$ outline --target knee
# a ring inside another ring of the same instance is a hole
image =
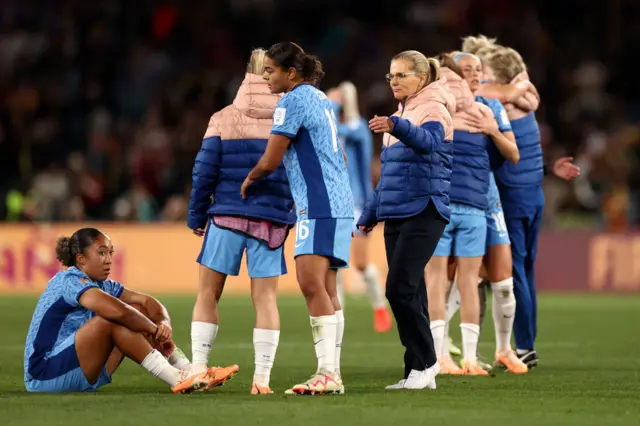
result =
[[[298,274],[298,280],[303,296],[307,299],[313,299],[317,296],[327,292],[323,282],[319,279],[308,274]]]
[[[261,291],[257,292],[253,291],[252,294],[252,298],[254,306],[257,311],[277,311],[277,299],[275,291]]]
[[[394,305],[407,304],[408,298],[406,292],[402,291],[402,286],[395,285],[391,286],[387,285],[385,292],[385,295],[390,304]]]
[[[197,297],[212,301],[217,304],[221,296],[222,292],[222,288],[214,285],[201,285],[198,289],[198,295]]]
[[[488,278],[492,283],[498,283],[503,282],[512,278],[513,272],[512,267],[500,267],[490,271],[491,272]],[[511,289],[513,289],[513,282],[511,279]]]
[[[366,260],[363,260],[359,259],[354,262],[354,267],[361,273],[365,273],[367,266],[368,266]]]

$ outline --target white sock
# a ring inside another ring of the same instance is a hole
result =
[[[336,310],[336,317],[337,321],[336,328],[336,339],[335,356],[335,360],[334,364],[335,370],[338,375],[340,374],[340,362],[343,340],[345,325],[345,321],[344,314],[343,310]]]
[[[178,369],[183,369],[190,365],[190,360],[186,356],[183,351],[176,346],[171,354],[166,360],[174,367]]]
[[[261,386],[269,387],[270,373],[273,366],[279,341],[280,331],[254,328],[253,333],[253,341],[255,356],[255,366],[253,382]]]
[[[170,365],[169,363],[160,352],[154,349],[148,354],[142,362],[141,366],[151,373],[153,376],[158,378],[167,384],[172,387],[176,385],[180,379],[181,374],[180,370]]]
[[[477,361],[477,349],[480,330],[480,326],[476,324],[466,323],[461,323],[460,326],[462,335],[463,351],[463,356],[464,360],[469,362],[476,363]]]
[[[438,359],[442,358],[445,350],[444,340],[445,340],[445,320],[436,320],[430,322],[430,326],[433,338],[436,355]],[[448,345],[445,349],[448,350]]]
[[[212,349],[213,341],[215,340],[218,330],[218,325],[213,323],[194,321],[191,324],[192,359],[192,361],[195,367],[206,367],[209,361],[209,357]]]
[[[382,290],[379,272],[376,266],[372,263],[368,264],[363,273],[363,278],[366,288],[367,293],[374,309],[379,308],[386,308],[386,301]]]
[[[449,333],[449,322],[445,321],[443,336],[444,341],[443,344],[443,356],[450,356],[449,349],[449,340],[450,342]]]
[[[446,311],[445,319],[447,323],[450,322],[451,319],[460,308],[461,298],[457,283],[456,281],[453,281],[451,285],[451,289],[447,300]]]
[[[337,319],[335,314],[316,317],[310,317],[310,321],[315,350],[318,361],[318,370],[323,369],[331,372],[335,372],[336,337],[337,331]]]
[[[510,341],[513,327],[516,307],[516,302],[513,290],[513,277],[508,279],[491,284],[492,288],[492,313],[496,337],[496,352],[503,352],[511,349]]]
[[[344,307],[344,284],[343,279],[344,269],[339,269],[337,272],[336,278],[336,282],[337,296],[341,307]]]

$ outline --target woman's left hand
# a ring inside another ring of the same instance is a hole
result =
[[[553,165],[553,173],[558,177],[565,180],[571,180],[575,179],[580,176],[580,168],[572,163],[574,157],[563,157],[556,160]]]
[[[493,114],[489,115],[485,114],[482,110],[479,115],[469,115],[464,118],[465,123],[472,128],[472,133],[483,133],[489,135],[493,134],[499,131],[498,124]]]
[[[172,335],[172,328],[170,322],[165,319],[157,324],[158,329],[154,337],[157,342],[161,343],[171,339]]]
[[[241,194],[242,199],[246,199],[247,197],[246,193],[247,189],[254,181],[247,176],[247,177],[242,184],[240,192]]]
[[[369,122],[369,126],[371,130],[375,133],[389,133],[393,130],[394,122],[388,117],[384,116],[380,117],[376,115]]]

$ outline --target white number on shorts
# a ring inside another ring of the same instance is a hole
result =
[[[507,232],[507,227],[503,212],[498,212],[496,213],[492,213],[491,215],[496,225],[498,231],[501,232]]]
[[[296,230],[296,241],[300,241],[304,240],[308,238],[310,233],[308,225],[310,221],[307,219],[305,219],[298,222],[297,221]]]
[[[335,119],[333,115],[329,110],[325,108],[324,111],[329,123],[331,129],[332,137],[332,143],[334,151],[335,152],[339,151],[338,150],[338,140],[337,136],[338,136],[337,126],[335,122]]]

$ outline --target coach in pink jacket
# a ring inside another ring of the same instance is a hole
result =
[[[435,378],[439,369],[429,324],[426,290],[423,272],[450,218],[449,194],[453,156],[453,128],[451,115],[455,110],[455,98],[439,78],[439,62],[416,51],[406,51],[395,56],[391,62],[390,71],[386,77],[394,96],[400,103],[400,109],[391,117],[374,117],[369,124],[374,133],[384,133],[383,140],[381,178],[372,198],[367,203],[364,211],[358,222],[359,230],[369,232],[378,221],[385,221],[384,237],[389,270],[386,283],[386,295],[396,319],[401,342],[406,349],[405,356],[404,379],[386,389],[416,389],[435,388]]]
[[[286,174],[282,165],[267,178],[255,183],[250,190],[254,193],[244,201],[240,194],[241,184],[264,153],[272,125],[272,114],[281,95],[272,94],[262,76],[265,50],[253,50],[248,71],[233,103],[212,116],[193,168],[193,183],[189,207],[188,226],[198,236],[205,236],[202,248],[197,260],[200,265],[198,295],[193,314],[192,333],[193,364],[205,367],[218,327],[217,304],[223,290],[227,275],[239,275],[243,255],[246,249],[248,274],[251,278],[252,296],[256,312],[256,326],[254,333],[257,365],[251,393],[269,393],[269,375],[279,338],[279,319],[275,296],[278,277],[286,273],[283,245],[289,229],[295,222],[295,214],[292,209],[293,203]]]

